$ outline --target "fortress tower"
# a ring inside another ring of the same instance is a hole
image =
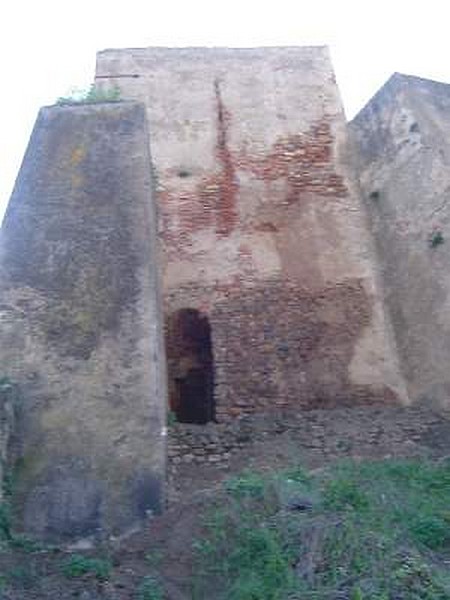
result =
[[[122,98],[142,101],[147,109],[152,159],[156,177],[171,408],[181,421],[202,423],[212,419],[286,407],[295,408],[405,399],[388,320],[382,305],[374,268],[375,261],[355,179],[348,162],[346,123],[327,49],[320,47],[244,49],[162,48],[107,50],[97,54],[96,83],[102,87],[119,86]]]

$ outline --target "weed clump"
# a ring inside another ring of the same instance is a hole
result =
[[[121,100],[121,95],[119,87],[117,85],[107,88],[99,87],[93,83],[88,89],[74,90],[68,95],[57,98],[56,104],[63,106],[65,105],[92,104],[108,102],[117,102]]]
[[[428,239],[428,243],[430,248],[436,248],[444,243],[444,238],[443,233],[439,230],[434,230],[430,235]]]
[[[73,554],[62,566],[62,571],[65,576],[69,578],[77,578],[87,575],[91,575],[101,581],[107,580],[110,574],[112,566],[108,560],[88,557],[78,554]]]
[[[148,576],[143,579],[141,584],[138,589],[137,596],[137,600],[164,600],[164,594],[160,584],[157,579],[152,576]]]

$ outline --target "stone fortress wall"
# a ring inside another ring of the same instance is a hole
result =
[[[350,131],[355,143],[355,166],[361,180],[362,198],[370,215],[370,222],[377,248],[385,289],[385,298],[394,326],[397,344],[410,399],[450,407],[450,235],[450,85],[395,73],[350,124]]]
[[[140,523],[165,504],[167,403],[171,408],[169,456],[172,477],[182,465],[227,464],[250,437],[263,441],[271,427],[300,431],[303,445],[310,422],[301,411],[371,404],[449,406],[449,345],[448,195],[449,86],[396,74],[348,126],[326,47],[241,49],[165,48],[106,50],[97,54],[96,85],[101,88],[119,87],[121,102],[44,108],[40,113],[0,233],[0,365],[12,382],[0,378],[0,455],[15,468],[17,523],[34,536],[57,540],[116,534]]]

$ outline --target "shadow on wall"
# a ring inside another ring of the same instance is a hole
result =
[[[166,325],[166,346],[168,365],[169,395],[169,405],[179,422],[186,423],[204,424],[215,419],[215,411],[213,389],[214,380],[213,373],[213,360],[210,323],[207,317],[195,309],[187,308],[178,311],[169,316]]]

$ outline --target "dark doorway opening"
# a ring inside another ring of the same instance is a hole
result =
[[[167,325],[167,336],[166,341],[167,349],[169,384],[169,395],[170,407],[179,422],[188,423],[204,424],[215,419],[215,411],[213,393],[213,361],[210,325],[207,317],[201,314],[198,310],[187,308],[178,311],[170,316]]]

